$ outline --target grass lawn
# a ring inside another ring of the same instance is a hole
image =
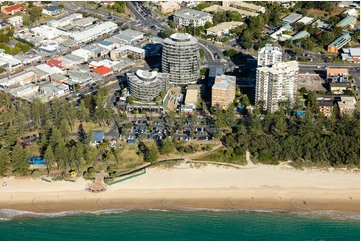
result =
[[[226,148],[222,148],[215,151],[210,154],[209,154],[194,160],[205,161],[212,161],[224,163],[237,164],[242,165],[246,165],[247,163],[245,155],[240,155],[232,154],[231,156],[225,155]]]
[[[101,130],[106,133],[110,131],[110,127],[108,126],[103,126],[105,125],[100,126],[98,123],[90,122],[83,122],[83,127],[86,132],[90,132],[88,131],[92,129],[95,130]],[[74,125],[71,130],[71,132],[78,132],[78,130],[80,123],[79,121],[75,121],[74,124]]]

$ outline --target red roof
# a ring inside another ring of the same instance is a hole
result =
[[[52,67],[54,66],[59,68],[63,68],[62,66],[62,62],[58,60],[54,59],[49,59],[51,60],[47,60],[46,63],[48,65]]]
[[[20,4],[16,4],[14,5],[5,7],[4,9],[9,12],[11,12],[11,11],[19,9],[19,10],[23,10],[23,9]]]
[[[112,69],[104,66],[103,65],[98,67],[94,69],[93,68],[93,72],[103,75],[108,73],[112,71]]]

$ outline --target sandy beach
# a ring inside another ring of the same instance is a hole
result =
[[[89,211],[112,209],[175,209],[179,210],[198,209],[202,208],[236,210],[242,209],[259,210],[314,211],[323,210],[331,210],[360,213],[360,173],[341,170],[333,170],[325,171],[313,169],[296,170],[285,164],[277,166],[257,165],[248,165],[238,169],[224,166],[209,165],[196,168],[188,163],[183,163],[170,169],[158,167],[148,169],[145,174],[108,187],[107,191],[99,193],[92,193],[85,190],[90,182],[80,178],[75,182],[60,181],[48,183],[40,179],[24,179],[6,178],[0,179],[1,184],[6,181],[7,187],[0,187],[0,209],[13,209],[47,213],[78,210]]]

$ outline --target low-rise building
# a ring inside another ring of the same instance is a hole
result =
[[[76,20],[72,21],[72,26],[78,27],[80,28],[84,28],[94,25],[98,20],[97,18],[91,17],[85,17],[87,18],[78,19],[74,19]]]
[[[359,62],[360,60],[360,48],[343,48],[342,51],[341,56],[342,60],[352,61],[355,62]]]
[[[69,25],[71,25],[72,22],[78,19],[84,18],[82,17],[84,16],[80,13],[76,13],[69,15],[65,17],[58,19],[47,22],[47,25],[51,27],[60,28]]]
[[[90,70],[83,69],[79,68],[73,68],[75,69],[70,69],[68,72],[69,79],[74,83],[75,83],[80,86],[85,86],[92,83],[94,80],[93,81],[93,76],[91,75]]]
[[[82,57],[72,54],[66,54],[68,55],[63,56],[61,60],[62,62],[62,66],[65,68],[71,68],[77,65],[84,63],[86,61],[86,57]]]
[[[292,13],[290,14],[284,18],[282,19],[282,23],[285,24],[291,24],[296,22],[302,18],[302,15],[297,13]]]
[[[60,9],[56,6],[47,6],[43,8],[42,13],[45,14],[53,16],[59,14],[60,14]]]
[[[282,33],[286,31],[291,31],[292,29],[292,28],[291,24],[285,24],[276,31],[271,34],[270,37],[274,39],[274,40],[278,40],[282,41],[292,38],[292,36],[285,34]]]
[[[83,59],[85,60],[83,61],[87,61],[91,58],[93,58],[92,53],[92,52],[86,49],[82,48],[75,50],[71,52],[71,54],[82,58]]]
[[[24,11],[24,7],[23,9],[20,4],[14,4],[16,5],[6,6],[2,6],[1,9],[1,13],[8,15],[14,15],[14,14],[19,12]]]
[[[348,82],[340,82],[336,83],[329,83],[330,92],[337,94],[342,94],[344,91],[352,89],[351,88],[351,84]]]
[[[84,31],[72,33],[71,37],[78,43],[84,43],[89,42],[96,39],[101,36],[111,33],[118,29],[118,28],[117,24],[113,23],[114,22],[107,21],[93,27],[94,28],[84,30]]]
[[[244,24],[243,22],[233,21],[229,22],[224,22],[210,28],[206,29],[207,35],[214,35],[221,36],[225,34],[228,34],[231,29],[235,28]]]
[[[236,88],[236,77],[234,76],[222,75],[221,76],[217,76],[215,79],[215,83],[212,87],[212,93],[211,106],[214,107],[218,106],[223,109],[226,109],[232,103],[235,98]]]
[[[259,14],[254,12],[242,10],[237,8],[226,6],[215,5],[211,5],[211,6],[204,9],[202,10],[205,12],[216,12],[220,11],[231,12],[237,12],[244,17],[255,17],[259,15]]]
[[[319,111],[321,112],[324,117],[330,117],[332,115],[333,107],[333,100],[317,100],[318,108],[319,106]]]
[[[357,18],[353,16],[347,16],[336,24],[337,27],[345,28],[350,27],[350,28],[354,28],[355,23],[357,22]]]
[[[5,51],[1,49],[0,50],[0,62],[6,65],[2,65],[4,68],[11,71],[16,69],[22,66],[22,62],[19,60],[15,58],[11,55],[5,54]]]
[[[142,32],[130,29],[127,29],[123,31],[119,31],[119,34],[113,36],[113,38],[119,39],[120,41],[125,43],[127,44],[131,44],[135,42],[135,41],[142,40],[144,37],[144,33]]]
[[[59,85],[65,85],[69,82],[69,78],[64,75],[60,73],[55,73],[50,75],[50,81],[55,83]]]
[[[305,16],[306,17],[302,17],[299,21],[298,19],[297,23],[303,23],[305,25],[311,24],[313,22],[314,18],[309,17]]]
[[[129,55],[133,56],[135,60],[136,59],[144,60],[145,56],[145,50],[140,48],[131,46],[130,45],[126,45],[121,47],[110,51],[110,56],[111,60],[118,60],[119,58],[126,57]]]
[[[326,72],[327,80],[328,83],[345,82],[349,81],[348,80],[349,72],[348,68],[327,68]]]
[[[60,60],[54,59],[50,59],[48,60],[44,63],[51,67],[56,67],[60,69],[63,69],[62,62]]]
[[[164,2],[160,2],[158,5],[159,10],[164,14],[172,13],[180,9],[180,7],[178,3],[174,1],[168,1]]]
[[[22,72],[14,76],[12,76],[10,75],[4,78],[0,79],[0,88],[5,89],[15,85],[24,85],[33,82],[37,81],[37,77],[35,73],[33,72]]]
[[[54,27],[51,27],[47,25],[40,25],[42,26],[35,27],[31,29],[31,32],[35,35],[40,37],[44,40],[52,40],[60,36],[68,36],[70,35],[66,32],[58,29]]]
[[[97,67],[93,69],[94,74],[95,73],[97,73],[102,76],[103,76],[103,77],[112,75],[113,73],[113,72],[112,68],[107,67],[103,65],[98,67]]]
[[[58,97],[58,98],[67,94],[68,92],[69,94],[69,87],[65,85],[59,85],[53,82],[48,82],[39,86],[39,97],[43,102],[47,102],[52,100],[53,98]]]
[[[266,8],[262,6],[249,3],[242,1],[231,1],[233,2],[228,2],[229,4],[240,8],[246,10],[244,11],[259,12],[264,13],[266,12]]]
[[[16,28],[18,28],[22,26],[23,24],[23,16],[14,16],[12,17],[11,17],[6,21],[10,24]]]
[[[342,100],[338,102],[339,109],[340,111],[340,115],[352,115],[356,107],[356,101],[354,97],[348,96],[342,96],[341,99]]]
[[[183,107],[183,112],[186,107],[189,113],[189,108],[190,106],[193,112],[197,107],[199,97],[200,99],[201,91],[201,86],[199,85],[189,85],[187,88],[184,103],[185,107]]]
[[[328,52],[334,53],[338,53],[339,48],[340,49],[348,43],[351,39],[351,37],[349,33],[345,33],[347,34],[344,34],[328,45]]]
[[[178,26],[187,26],[191,25],[195,27],[197,27],[204,26],[206,22],[212,22],[212,15],[204,12],[191,9],[182,9],[173,15],[173,19],[174,23]]]
[[[348,9],[343,12],[343,14],[345,14],[351,16],[358,17],[359,13],[358,10],[357,10],[354,8],[350,9]]]
[[[329,21],[323,20],[318,20],[316,21],[311,25],[318,28],[321,30],[326,30],[329,26],[331,23]]]
[[[299,32],[293,36],[292,36],[291,40],[293,41],[297,41],[296,40],[310,37],[310,33],[309,33],[306,31],[301,31]]]
[[[342,1],[338,3],[338,6],[343,8],[347,8],[354,7],[358,8],[360,7],[358,3],[354,1]]]

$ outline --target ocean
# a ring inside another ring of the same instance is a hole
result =
[[[0,209],[0,240],[162,240],[256,240],[349,240],[360,241],[360,215],[347,215],[332,211],[299,213],[262,211],[218,211],[214,210],[188,211],[164,211],[157,210],[123,211],[79,212],[64,212],[56,214],[38,214],[13,210]]]

